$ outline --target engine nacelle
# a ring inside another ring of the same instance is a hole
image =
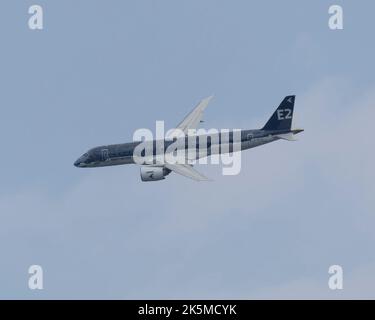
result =
[[[163,167],[145,166],[141,166],[140,170],[141,180],[144,181],[156,181],[160,180],[165,179],[165,176],[169,174],[170,170]]]

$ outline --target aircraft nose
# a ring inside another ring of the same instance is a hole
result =
[[[86,153],[80,157],[74,162],[74,166],[79,167],[86,167],[89,157],[89,155],[90,154]]]

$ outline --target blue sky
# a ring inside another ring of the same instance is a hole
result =
[[[0,250],[2,254],[0,269],[0,298],[375,298],[375,273],[374,237],[375,217],[372,125],[375,114],[374,44],[372,40],[374,3],[369,1],[240,1],[19,1],[2,2],[0,71],[1,103],[0,132],[2,147],[0,173]],[[212,94],[216,95],[205,113],[205,128],[256,128],[263,125],[285,95],[296,94],[295,125],[307,129],[294,144],[282,141],[243,152],[241,175],[223,177],[219,166],[200,166],[199,170],[216,180],[211,183],[197,183],[173,174],[160,183],[142,183],[136,165],[82,171],[72,166],[75,159],[92,146],[130,141],[135,129],[155,127],[155,120],[165,120],[170,127],[176,125],[199,100]],[[328,28],[328,8],[332,3],[343,5],[345,30],[333,31]],[[44,8],[44,30],[32,32],[27,26],[29,6],[37,3]],[[42,265],[44,272],[44,291],[29,291],[27,268],[33,264]],[[339,263],[344,269],[344,291],[328,290],[328,266]]]

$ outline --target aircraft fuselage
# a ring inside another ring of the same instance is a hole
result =
[[[129,142],[131,143],[116,144],[100,146],[91,149],[77,160],[74,165],[78,167],[87,168],[111,166],[118,165],[131,164],[135,163],[133,155],[135,148],[142,142]],[[188,140],[188,137],[183,137],[181,142],[187,152],[191,149],[196,149],[197,159],[201,153],[207,156],[215,154],[230,153],[234,151],[233,138],[233,131],[229,131],[229,138],[222,142],[222,134],[211,134],[195,136],[195,143]],[[281,139],[276,135],[291,133],[297,134],[302,130],[275,130],[271,131],[265,130],[241,130],[240,135],[240,145],[237,150],[242,151]],[[153,140],[149,142],[155,159],[158,154],[156,146],[159,141]],[[164,140],[164,154],[169,146],[176,141],[170,140]],[[203,144],[200,140],[207,142]],[[223,144],[226,144],[225,149]]]

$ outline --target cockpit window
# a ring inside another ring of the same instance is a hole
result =
[[[87,162],[89,158],[89,153],[86,153],[82,155],[80,159],[82,163],[83,162]]]

